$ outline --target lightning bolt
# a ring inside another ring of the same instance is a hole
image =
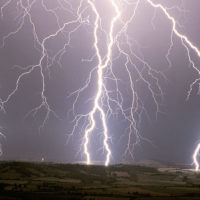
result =
[[[3,154],[3,150],[1,142],[0,145],[0,158]],[[5,141],[6,140],[6,136],[1,132],[0,133],[0,140],[2,137]],[[0,131],[2,129],[0,126]]]
[[[194,85],[199,84],[200,78],[200,71],[196,66],[190,55],[190,50],[192,50],[195,52],[199,59],[200,59],[200,51],[198,47],[190,41],[190,39],[185,35],[181,33],[180,32],[177,27],[177,23],[175,19],[171,16],[166,8],[160,4],[157,4],[150,0],[147,0],[148,3],[155,8],[156,8],[160,9],[171,22],[172,24],[172,32],[180,39],[183,46],[186,50],[187,54],[190,64],[192,67],[197,73],[199,77],[193,81],[190,85],[190,90],[189,88],[186,100],[189,100],[189,98],[193,89]],[[193,157],[193,161],[195,165],[195,170],[198,171],[199,167],[198,159],[197,159],[200,149],[200,144],[198,144],[194,152]],[[173,45],[172,34],[171,35],[171,44],[169,49],[168,54],[169,55],[170,50]]]
[[[165,15],[171,23],[172,25],[172,33],[173,33],[180,39],[183,46],[186,50],[190,64],[193,68],[198,74],[198,76],[200,75],[200,71],[196,66],[190,55],[190,49],[194,51],[199,58],[200,58],[200,51],[198,47],[190,41],[190,39],[185,35],[180,32],[177,27],[177,23],[174,17],[169,14],[168,9],[163,6],[161,5],[163,4],[157,4],[150,0],[147,0],[148,3],[155,8],[160,9]],[[186,99],[188,100],[191,94],[192,90],[194,86],[200,79],[200,77],[196,79],[191,83],[190,88],[188,92],[187,98]],[[172,38],[173,34],[171,34],[171,44],[168,52],[166,56],[168,56],[173,45],[173,40]]]
[[[94,105],[92,110],[89,114],[89,119],[90,123],[87,127],[85,131],[85,137],[84,135],[85,140],[84,147],[84,152],[87,158],[87,164],[91,163],[90,155],[88,151],[89,135],[94,129],[96,123],[94,117],[94,115],[98,110],[100,114],[103,126],[104,139],[103,143],[107,153],[105,164],[106,167],[109,164],[110,160],[111,151],[108,144],[108,130],[106,122],[106,115],[102,107],[99,103],[100,99],[102,95],[103,85],[103,71],[108,65],[111,60],[112,51],[112,47],[114,42],[113,36],[114,26],[120,16],[120,11],[115,1],[113,0],[111,2],[117,14],[116,15],[112,20],[110,25],[109,36],[109,43],[107,49],[107,53],[105,63],[103,60],[102,56],[100,55],[100,51],[98,47],[98,37],[97,32],[99,28],[99,23],[100,17],[98,13],[97,9],[94,3],[94,2],[89,0],[88,2],[91,6],[92,9],[96,16],[94,32],[94,36],[95,40],[94,45],[98,59],[98,87],[96,96],[94,101]]]
[[[31,12],[32,7],[36,2],[36,0],[34,0],[30,3],[29,1],[27,6],[24,5],[22,0],[16,2],[19,4],[22,11],[22,15],[19,21],[19,25],[16,30],[7,34],[7,35],[3,37],[2,48],[5,46],[5,43],[7,39],[16,34],[23,28],[25,21],[26,17],[28,19],[32,27],[33,37],[34,35],[34,40],[36,48],[41,54],[39,61],[34,65],[29,66],[25,68],[18,66],[17,67],[21,70],[23,71],[17,79],[15,87],[7,97],[6,99],[1,101],[1,108],[4,112],[5,110],[5,106],[16,93],[18,91],[20,83],[24,77],[25,77],[31,74],[34,70],[39,69],[39,73],[41,78],[41,82],[42,82],[40,95],[41,99],[41,103],[27,114],[28,115],[32,113],[35,116],[38,112],[44,108],[46,109],[46,113],[42,124],[39,129],[43,128],[49,117],[50,113],[52,113],[57,117],[58,117],[56,113],[52,110],[50,105],[49,105],[47,97],[45,93],[46,92],[44,68],[43,62],[47,61],[47,70],[49,70],[50,62],[50,60],[52,60],[48,54],[48,50],[46,48],[46,43],[51,39],[56,37],[65,30],[66,27],[72,24],[76,24],[80,21],[80,16],[73,20],[68,22],[65,22],[60,28],[59,24],[59,29],[52,34],[48,35],[48,36],[41,40],[40,40],[36,30],[36,27],[32,19]],[[54,11],[50,10],[47,9],[43,0],[42,1],[42,7],[49,12],[53,12],[55,15]],[[3,9],[11,2],[6,2],[1,8],[1,12],[3,17]],[[75,31],[77,27],[76,28],[69,32],[68,37],[69,43],[70,41],[70,37],[71,33]]]
[[[30,76],[33,72],[37,72],[41,80],[40,103],[27,113],[26,117],[32,114],[34,117],[45,110],[45,115],[38,130],[42,131],[48,120],[51,114],[58,118],[60,118],[49,101],[47,93],[48,82],[51,77],[51,69],[55,66],[63,67],[63,58],[70,49],[73,34],[83,27],[87,29],[92,28],[92,33],[93,41],[92,46],[93,54],[87,58],[83,58],[81,62],[87,62],[94,66],[90,72],[83,86],[68,95],[68,99],[73,100],[72,108],[68,113],[72,118],[73,128],[68,136],[68,140],[78,132],[82,132],[82,144],[79,151],[84,153],[87,165],[92,163],[91,152],[89,147],[91,135],[100,124],[102,124],[103,149],[106,153],[105,166],[108,166],[111,161],[112,154],[111,149],[111,135],[109,132],[108,120],[112,117],[118,116],[122,117],[128,125],[120,140],[127,135],[127,143],[123,157],[129,155],[134,159],[134,150],[136,146],[140,144],[142,140],[152,142],[140,135],[139,127],[144,113],[148,117],[148,111],[145,107],[145,103],[137,90],[138,85],[141,81],[148,90],[155,107],[156,119],[162,111],[161,106],[164,96],[163,89],[160,84],[161,79],[167,80],[164,73],[153,68],[150,63],[146,61],[141,51],[140,44],[129,35],[128,30],[134,20],[143,2],[147,4],[153,9],[161,11],[171,24],[171,31],[168,50],[165,56],[170,67],[173,67],[169,57],[173,46],[173,36],[179,38],[188,58],[189,63],[198,76],[190,85],[185,99],[189,101],[194,86],[200,82],[200,71],[191,57],[191,53],[195,52],[198,58],[200,58],[200,50],[188,37],[179,30],[179,24],[175,18],[170,14],[170,9],[176,9],[181,12],[183,10],[178,7],[168,8],[152,0],[110,0],[105,2],[113,14],[109,22],[109,27],[107,30],[103,25],[103,17],[99,11],[97,0],[79,0],[77,6],[73,1],[59,0],[55,1],[57,6],[53,8],[49,7],[46,1],[40,0],[40,5],[45,12],[55,17],[57,25],[56,30],[47,35],[41,37],[33,17],[34,7],[38,2],[37,0],[28,1],[18,0],[8,0],[0,6],[1,18],[3,21],[5,10],[11,5],[15,5],[17,12],[16,20],[17,24],[14,30],[3,36],[1,45],[1,49],[5,47],[7,40],[20,32],[27,21],[30,25],[32,32],[35,50],[39,53],[40,57],[34,64],[27,66],[15,66],[20,72],[15,85],[8,95],[0,101],[0,107],[2,111],[6,112],[6,107],[19,90],[21,85],[26,77]],[[96,84],[97,86],[94,96],[88,99],[92,106],[88,113],[80,112],[76,110],[81,95],[87,92],[93,82],[92,81],[97,74]],[[60,36],[64,41],[62,47],[53,54],[48,44],[53,40],[58,40]],[[127,78],[124,82],[120,76],[115,64],[119,59]],[[197,160],[197,156],[200,147],[198,146],[193,156],[196,169],[199,168]],[[59,12],[63,11],[70,15],[70,19],[60,19]],[[130,101],[128,107],[125,97],[128,93]],[[126,9],[132,9],[131,14],[126,15]],[[111,81],[113,85],[113,89],[108,86]],[[127,94],[122,88],[125,84]],[[152,27],[153,25],[153,20],[156,16],[155,14],[152,19]],[[96,117],[98,114],[100,123]],[[104,47],[102,52],[102,42]],[[93,62],[97,62],[96,66]]]
[[[199,165],[198,158],[200,150],[200,143],[199,143],[196,148],[193,155],[193,161],[195,166],[195,170],[198,171],[199,169]]]

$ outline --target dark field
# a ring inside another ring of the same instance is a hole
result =
[[[99,166],[89,166],[74,164],[57,164],[35,163],[13,162],[0,162],[0,200],[65,200],[69,199],[76,200],[82,199],[87,200],[164,200],[200,200],[200,174],[193,171],[168,168],[157,169],[155,168],[129,165],[115,165],[107,167]]]

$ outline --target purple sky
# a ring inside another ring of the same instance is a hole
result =
[[[80,114],[86,114],[92,109],[93,101],[97,87],[97,72],[95,68],[97,64],[93,44],[94,40],[93,35],[95,15],[88,6],[87,1],[83,1],[81,21],[72,23],[56,36],[46,42],[45,46],[47,51],[40,68],[36,67],[29,73],[21,78],[18,84],[18,89],[11,97],[0,114],[0,121],[2,132],[7,138],[0,137],[3,153],[0,159],[33,160],[39,160],[43,157],[48,161],[72,162],[86,159],[81,145],[84,131],[81,131],[81,127],[87,124],[87,120],[83,119],[74,133],[74,137],[68,138],[73,129],[75,116],[71,110],[76,97],[68,95],[84,85],[91,71],[93,70],[90,83],[85,91],[80,95],[76,104],[75,113]],[[138,129],[142,139],[140,144],[134,150],[135,160],[153,159],[176,162],[191,163],[193,151],[200,137],[200,98],[198,94],[198,82],[194,86],[188,101],[186,99],[191,84],[198,76],[197,72],[193,69],[189,62],[186,50],[177,36],[173,34],[172,38],[173,44],[169,56],[171,67],[166,57],[170,44],[172,24],[161,11],[150,6],[145,0],[141,0],[134,19],[130,23],[126,33],[131,46],[129,50],[125,35],[119,38],[121,48],[128,52],[136,67],[130,65],[131,76],[134,81],[135,91],[138,97],[139,109],[134,111]],[[33,66],[38,64],[42,54],[40,45],[45,38],[54,33],[67,22],[76,19],[76,13],[80,0],[50,0],[46,1],[36,0],[25,1],[15,0],[11,1],[3,0],[0,3],[1,10],[0,25],[0,97],[4,102],[16,87],[17,81],[20,75],[29,71]],[[177,21],[179,31],[187,36],[196,46],[200,47],[199,35],[200,31],[199,22],[200,18],[199,9],[200,4],[199,0],[186,1],[188,0],[152,1],[158,2],[167,7],[169,12]],[[129,124],[115,104],[111,103],[114,114],[108,116],[107,121],[110,139],[109,144],[112,151],[111,164],[124,161],[133,162],[130,153],[124,155],[128,139],[127,128]],[[124,98],[123,109],[130,108],[132,98],[130,84],[125,65],[125,58],[120,55],[115,42],[113,47],[112,62],[113,73],[119,78],[119,89]],[[97,126],[91,137],[91,142],[89,148],[92,153],[92,160],[104,161],[106,152],[102,149],[102,127],[100,118],[98,114],[96,116]],[[109,29],[109,25],[114,14],[112,6],[105,1],[95,1],[101,17],[101,25],[106,33]],[[106,70],[104,74],[104,82],[112,98],[117,99],[116,86],[110,71]],[[130,54],[130,49],[136,55],[141,57],[150,66],[163,92],[163,100],[155,81],[149,74],[148,67],[136,59],[136,57]],[[56,113],[50,112],[47,120],[47,108],[44,104],[40,107],[42,100],[41,96],[42,84],[41,69],[44,76],[45,90],[44,94],[49,106]],[[123,20],[127,20],[133,12],[135,5],[127,5],[123,2],[121,7]],[[106,55],[106,37],[103,31],[98,32],[99,45],[102,55]],[[156,113],[156,105],[147,85],[144,80],[148,81],[159,105],[160,112]],[[200,60],[194,52],[190,49],[190,55],[198,69]],[[106,97],[102,101],[104,110],[108,109]],[[119,30],[122,24],[118,23],[114,33]],[[29,112],[35,108],[40,108],[35,112]],[[142,74],[143,81],[139,75],[138,71]],[[132,144],[135,140],[133,131]],[[34,34],[33,23],[36,31]],[[24,8],[29,12],[28,16]],[[70,38],[70,44],[66,45]],[[161,73],[156,75],[155,71]],[[130,116],[128,110],[126,115]]]

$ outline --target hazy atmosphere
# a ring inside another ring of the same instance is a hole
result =
[[[91,112],[94,108],[96,96],[98,91],[99,76],[98,71],[99,61],[106,62],[109,45],[112,41],[109,35],[112,21],[117,14],[110,0],[95,1],[96,8],[99,14],[99,21],[88,1],[74,0],[9,0],[0,0],[0,7],[0,109],[0,124],[1,130],[0,141],[1,155],[0,160],[15,160],[40,161],[43,157],[44,161],[67,162],[83,162],[87,160],[85,152],[87,147],[92,162],[104,163],[110,150],[109,164],[125,162],[131,163],[144,160],[158,160],[177,163],[192,164],[192,155],[200,139],[200,112],[199,81],[200,58],[187,42],[173,31],[173,23],[160,8],[155,8],[148,0],[140,0],[118,1],[120,14],[114,25],[112,51],[102,76],[102,92],[98,101],[99,105],[104,111],[107,130],[107,133],[104,126],[104,115],[97,109],[94,114],[95,127],[89,134],[89,140],[87,144],[85,134],[92,124]],[[167,11],[176,21],[176,28],[180,34],[185,35],[193,45],[200,49],[199,0],[152,0],[152,2],[161,3]],[[99,59],[95,47],[95,26],[97,30],[97,44],[102,60]],[[108,133],[108,139],[104,136]]]

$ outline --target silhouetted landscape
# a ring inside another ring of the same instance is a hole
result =
[[[200,194],[200,173],[188,169],[182,170],[179,168],[168,168],[170,167],[156,168],[143,166],[129,165],[113,165],[108,167],[92,165],[91,166],[76,164],[39,163],[21,162],[0,162],[0,199],[5,200],[31,200],[35,199],[40,200],[61,200],[68,199],[77,200],[81,199],[88,200],[113,200],[117,199],[124,200],[163,200],[167,199],[186,200],[199,200]]]

